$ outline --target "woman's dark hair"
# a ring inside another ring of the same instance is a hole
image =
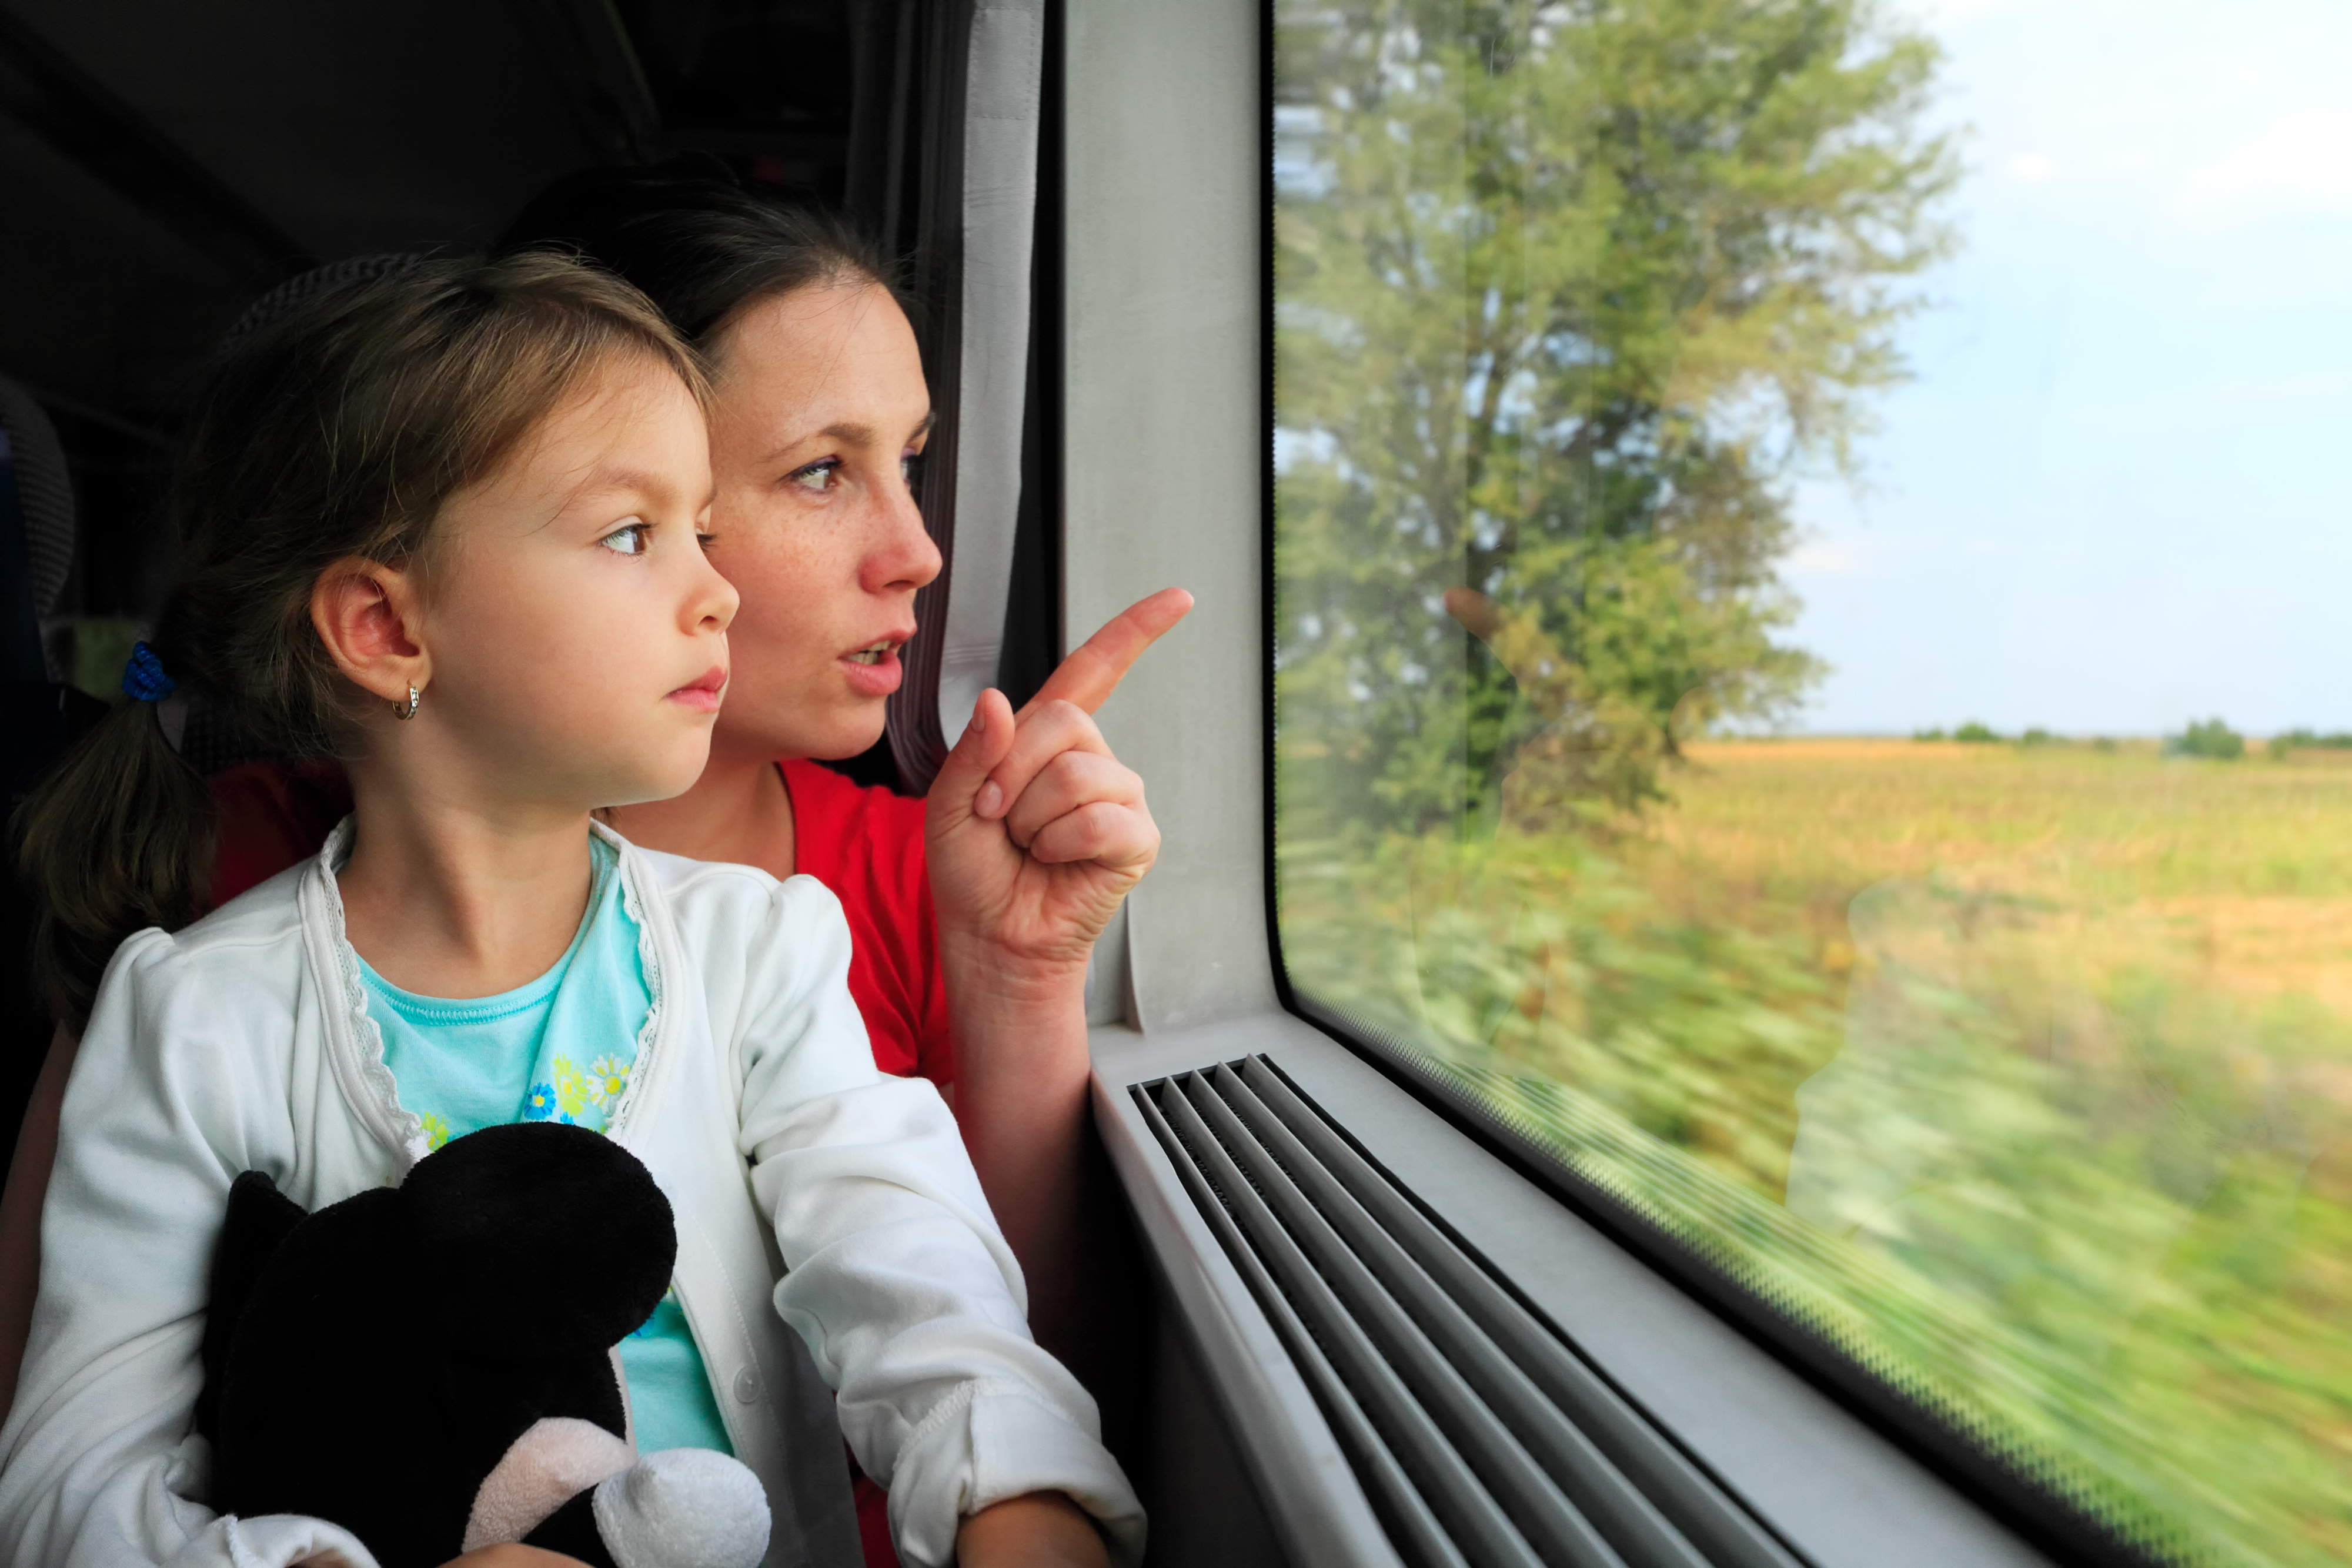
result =
[[[521,439],[601,370],[624,358],[648,360],[675,372],[700,400],[708,393],[698,361],[645,297],[606,272],[558,256],[525,253],[496,260],[435,258],[326,287],[236,340],[215,368],[181,455],[173,498],[180,555],[151,643],[172,681],[203,695],[288,756],[329,755],[346,748],[362,695],[339,674],[311,623],[310,597],[322,571],[352,556],[396,566],[432,565],[436,519],[447,497],[493,473]],[[37,905],[32,962],[35,990],[61,1023],[84,1023],[103,968],[124,936],[151,925],[177,929],[202,910],[213,871],[212,800],[205,781],[166,740],[152,702],[124,702],[84,739],[16,815],[21,864]]]
[[[597,168],[565,176],[545,189],[525,207],[499,242],[502,250],[549,249],[571,253],[609,269],[646,294],[687,340],[708,352],[733,320],[761,301],[819,285],[872,285],[887,289],[913,320],[917,314],[893,264],[870,239],[845,220],[823,211],[774,203],[734,183],[722,164],[688,158],[648,168]]]

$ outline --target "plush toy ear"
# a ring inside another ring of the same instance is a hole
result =
[[[677,1249],[671,1209],[646,1166],[619,1144],[587,1129],[541,1121],[495,1126],[453,1140],[415,1166],[400,1189],[423,1267],[422,1289],[441,1333],[472,1354],[541,1358],[602,1352],[644,1323],[668,1287]]]
[[[219,1439],[219,1406],[232,1338],[263,1269],[288,1235],[307,1217],[304,1208],[278,1191],[271,1177],[257,1170],[238,1176],[230,1190],[225,1226],[216,1245],[202,1352],[205,1383],[196,1405],[196,1430],[216,1445]]]

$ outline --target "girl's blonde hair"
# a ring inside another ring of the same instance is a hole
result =
[[[530,252],[499,259],[434,259],[326,290],[236,340],[214,372],[181,457],[173,502],[181,549],[151,644],[183,693],[193,688],[289,756],[334,755],[347,747],[362,694],[341,676],[310,622],[311,591],[330,564],[354,556],[401,568],[425,561],[443,502],[492,474],[533,428],[614,361],[647,359],[675,372],[701,402],[708,392],[698,361],[642,293],[607,273],[567,257]],[[31,968],[37,993],[61,1023],[81,1026],[106,964],[123,937],[150,925],[175,930],[201,913],[211,882],[215,821],[206,783],[167,743],[151,702],[124,702],[79,744],[16,815],[20,864],[37,904]]]

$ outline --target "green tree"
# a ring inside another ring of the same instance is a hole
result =
[[[2168,753],[2219,760],[2239,760],[2245,755],[2245,740],[2218,716],[2208,721],[2190,723],[2182,735],[2167,738],[2165,748]]]
[[[1687,736],[1714,720],[1783,714],[1822,666],[1781,640],[1794,608],[1775,570],[1790,542],[1786,484],[1800,461],[1849,464],[1873,395],[1904,373],[1895,335],[1916,301],[1905,282],[1948,248],[1933,207],[1954,176],[1949,148],[1916,124],[1938,57],[1930,40],[1881,22],[1863,0],[1580,0],[1563,5],[1293,1],[1277,18],[1278,713],[1287,767],[1323,769],[1307,797],[1344,820],[1412,829],[1489,807],[1513,759],[1549,758],[1555,802],[1638,806]],[[1466,587],[1533,635],[1528,665],[1468,632],[1445,593]]]

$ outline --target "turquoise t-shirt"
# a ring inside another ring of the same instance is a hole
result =
[[[402,1106],[418,1115],[431,1146],[488,1126],[549,1118],[604,1132],[625,1096],[651,1000],[639,957],[638,928],[625,908],[614,847],[592,836],[593,878],[585,916],[568,950],[548,972],[518,989],[483,998],[446,999],[417,996],[393,986],[360,959],[369,1016],[377,1023]],[[639,1451],[693,1447],[732,1453],[702,1359],[674,1289],[620,1348]]]

